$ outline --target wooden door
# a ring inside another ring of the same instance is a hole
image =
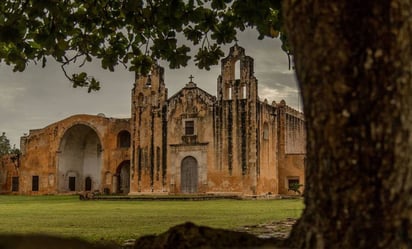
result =
[[[85,191],[91,191],[92,189],[92,181],[91,177],[86,177],[85,182]]]
[[[76,181],[76,177],[69,177],[69,191],[75,191]]]
[[[191,157],[187,157],[182,160],[181,169],[181,192],[184,193],[196,193],[198,190],[198,164],[195,158]]]

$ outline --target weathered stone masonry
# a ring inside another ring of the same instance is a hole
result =
[[[131,119],[107,118],[101,115],[76,115],[60,121],[38,130],[30,130],[30,134],[21,138],[22,154],[17,164],[6,157],[2,158],[0,166],[0,188],[2,192],[28,194],[70,193],[80,191],[98,191],[108,193],[141,194],[235,194],[243,195],[293,194],[288,188],[289,184],[296,183],[304,184],[303,178],[305,151],[305,132],[303,114],[287,106],[284,101],[270,104],[266,101],[260,101],[258,95],[258,82],[254,75],[254,60],[246,55],[243,48],[236,45],[231,48],[228,56],[222,60],[221,73],[217,80],[217,97],[211,95],[198,87],[191,78],[184,88],[169,98],[164,78],[164,68],[155,65],[148,76],[137,77],[132,91]]]

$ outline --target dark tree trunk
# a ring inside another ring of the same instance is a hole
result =
[[[292,231],[291,239],[300,248],[412,248],[412,118],[410,110],[412,106],[412,1],[346,0],[321,1],[299,0],[286,0],[283,8],[287,30],[293,48],[296,70],[302,93],[307,127],[307,158],[305,196],[305,208],[302,217]]]

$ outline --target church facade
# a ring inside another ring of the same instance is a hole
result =
[[[0,170],[0,190],[5,193],[36,194],[74,193],[82,191],[97,191],[105,193],[144,194],[173,194],[264,195],[293,194],[289,189],[291,184],[304,184],[305,134],[303,114],[286,105],[285,101],[269,103],[258,98],[258,82],[254,75],[254,60],[246,54],[242,47],[236,45],[231,48],[228,56],[221,61],[221,72],[217,81],[217,96],[213,96],[198,87],[191,78],[184,88],[169,98],[164,79],[164,69],[156,64],[149,75],[137,77],[132,91],[131,119],[106,118],[102,115],[76,115],[52,124],[42,129],[30,130],[29,134],[21,138],[21,156],[17,159],[3,158]]]

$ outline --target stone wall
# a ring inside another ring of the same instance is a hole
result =
[[[118,166],[124,161],[130,160],[129,147],[119,147],[118,134],[123,131],[129,132],[130,128],[129,119],[116,119],[90,115],[76,115],[37,130],[30,130],[29,134],[21,139],[21,165],[18,176],[20,185],[19,193],[30,194],[44,194],[82,191],[86,190],[104,192],[112,192],[114,188],[112,181]],[[86,183],[86,178],[89,178],[89,184]]]
[[[10,193],[12,192],[13,184],[13,177],[14,177],[18,176],[19,170],[19,164],[18,157],[15,156],[17,155],[5,155],[0,157],[0,193]],[[15,184],[14,189],[19,188]]]
[[[289,189],[289,183],[295,183],[301,184],[303,185],[299,190],[303,193],[305,185],[304,170],[305,160],[306,154],[288,154],[285,156],[284,165],[279,166],[279,194],[288,195],[294,195],[298,194],[294,192]]]

